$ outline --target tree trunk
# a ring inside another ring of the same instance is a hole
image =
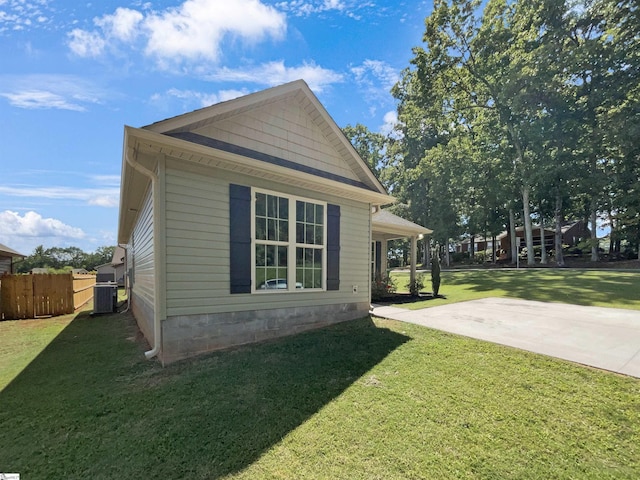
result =
[[[446,243],[445,241],[445,263],[448,268],[450,265],[450,258],[449,245],[449,241],[448,239]]]
[[[591,261],[595,262],[599,260],[598,244],[597,235],[597,216],[596,201],[595,196],[591,202],[590,222],[591,226]]]
[[[426,269],[430,268],[430,261],[431,263],[430,254],[430,238],[427,236],[425,236],[423,241],[424,251],[424,268]]]
[[[471,234],[470,243],[470,259],[471,263],[474,263],[475,255],[475,234],[473,233]]]
[[[533,234],[530,210],[529,196],[530,192],[530,187],[526,185],[522,188],[523,209],[524,217],[524,226],[526,243],[527,251],[527,265],[535,265],[535,260],[533,248]]]
[[[515,214],[513,208],[510,208],[509,211],[510,235],[511,259],[512,264],[517,264],[517,258],[518,254],[517,249],[518,249],[517,244],[516,232],[515,219]]]
[[[558,192],[556,196],[555,209],[555,255],[556,265],[559,267],[563,267],[564,263],[562,245],[562,223],[563,219],[562,210],[562,196]]]
[[[496,248],[496,244],[497,238],[496,240],[496,235],[493,235],[492,238],[492,255],[493,259],[491,263],[496,264],[497,260],[497,252],[499,255],[499,249]]]
[[[541,264],[545,265],[548,263],[546,249],[546,238],[544,224],[542,216],[541,217],[540,233],[541,239]]]

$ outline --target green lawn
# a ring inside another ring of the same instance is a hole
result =
[[[440,294],[446,297],[422,302],[401,305],[403,308],[416,309],[475,299],[490,297],[510,297],[531,300],[577,304],[582,305],[632,309],[640,309],[640,273],[603,270],[555,269],[489,269],[487,270],[467,270],[442,272],[442,280]],[[405,271],[393,271],[391,275],[400,291],[408,291],[409,272]],[[424,276],[424,292],[431,292],[430,273],[426,272]]]
[[[72,479],[149,478],[400,479],[423,478],[463,479],[640,478],[640,381],[509,348],[392,321],[363,319],[270,342],[217,353],[163,368],[143,358],[144,345],[130,313],[92,317],[85,311],[71,321],[41,320],[0,323],[0,337],[5,348],[0,352],[0,440],[0,471],[21,473],[23,479],[65,478]],[[23,370],[18,373],[8,360],[20,352]]]

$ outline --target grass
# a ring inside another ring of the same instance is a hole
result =
[[[640,310],[640,273],[603,270],[583,270],[531,269],[509,270],[493,269],[491,270],[471,270],[442,272],[442,281],[439,293],[445,297],[426,301],[403,304],[401,308],[416,309],[488,297],[508,297],[531,300]],[[409,272],[403,271],[395,271],[391,273],[399,291],[408,291]],[[424,276],[425,292],[431,291],[430,275],[428,271]]]
[[[640,381],[509,348],[397,322],[366,318],[274,341],[213,354],[163,368],[142,358],[145,348],[130,313],[91,317],[86,311],[54,328],[52,320],[0,322],[0,337],[11,346],[0,354],[0,370],[6,382],[0,385],[0,471],[20,472],[23,478],[203,478],[394,479],[441,478],[445,479],[632,478],[640,477]],[[21,372],[7,375],[8,358],[17,353],[32,359]],[[20,343],[26,330],[37,340]]]

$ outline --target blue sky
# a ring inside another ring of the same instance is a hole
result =
[[[303,77],[340,127],[362,123],[374,131],[383,131],[395,120],[395,104],[389,90],[412,57],[411,48],[421,43],[425,17],[431,12],[431,1],[353,0],[172,0],[152,2],[107,0],[86,3],[68,0],[0,0],[0,242],[26,255],[37,246],[77,246],[88,252],[116,242],[120,175],[124,124],[139,127],[205,106]]]

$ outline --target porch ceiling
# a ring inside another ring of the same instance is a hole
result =
[[[415,236],[432,234],[433,230],[422,226],[400,217],[386,210],[381,209],[372,214],[372,236],[373,240],[390,240]]]

